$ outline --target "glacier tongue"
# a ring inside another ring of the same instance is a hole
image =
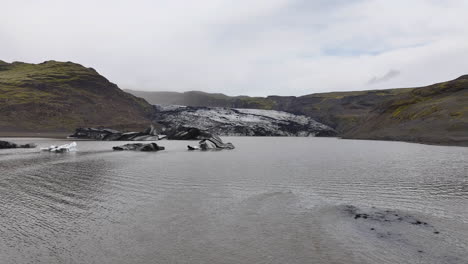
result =
[[[155,105],[156,112],[154,116],[154,121],[162,125],[166,131],[176,130],[182,127],[190,128],[190,127],[208,131],[208,132],[223,136],[336,136],[336,131],[330,127],[316,121],[308,117],[275,110],[244,109],[208,107],[165,106]]]

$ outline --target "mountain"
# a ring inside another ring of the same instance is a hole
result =
[[[468,75],[449,81],[424,87],[361,91],[321,93],[307,95],[298,97],[287,96],[250,97],[244,96],[232,97],[221,94],[213,94],[195,91],[183,93],[149,92],[126,91],[144,98],[153,104],[174,104],[191,106],[247,108],[264,109],[283,111],[310,117],[335,129],[339,135],[346,138],[398,140],[437,144],[468,145]]]
[[[234,101],[239,98],[248,98],[244,96],[235,97],[230,97],[226,95],[218,93],[207,93],[199,91],[191,91],[182,93],[174,92],[154,92],[138,91],[134,90],[124,89],[124,91],[134,95],[145,99],[152,104],[157,105],[173,105],[196,106],[225,107],[234,107]]]
[[[143,129],[149,125],[153,109],[145,100],[124,92],[116,85],[110,82],[93,69],[71,62],[48,61],[37,64],[19,62],[7,63],[0,60],[0,132],[12,131],[16,132],[31,131],[70,131],[82,126],[102,126],[123,129]]]
[[[396,140],[400,140],[418,142],[428,142],[437,144],[468,145],[468,75],[466,75],[454,80],[414,89],[409,92],[400,94],[384,102],[367,115],[365,122],[361,125],[355,127],[344,134],[344,137],[351,138]]]
[[[0,60],[0,132],[69,132],[78,127],[107,127],[122,130],[132,130],[141,131],[149,126],[154,117],[155,111],[151,104],[171,104],[204,107],[220,107],[258,109],[282,111],[305,116],[331,127],[341,136],[346,138],[398,140],[439,144],[468,145],[468,74],[454,80],[424,87],[365,91],[321,93],[297,97],[291,96],[271,96],[265,97],[231,96],[193,91],[184,93],[166,92],[143,92],[127,90],[128,94],[94,70],[72,62],[47,61],[39,64],[32,64],[19,62],[7,63]],[[148,102],[135,96],[146,98]]]

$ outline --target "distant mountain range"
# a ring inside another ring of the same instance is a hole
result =
[[[53,132],[70,132],[79,127],[108,127],[123,130],[143,131],[154,119],[155,109],[151,104],[262,109],[283,111],[307,116],[335,129],[339,136],[347,138],[398,140],[439,144],[468,145],[468,75],[453,80],[424,87],[366,91],[320,93],[297,97],[291,96],[270,96],[266,97],[230,96],[193,91],[184,93],[166,92],[146,92],[127,90],[123,91],[93,69],[71,62],[48,61],[38,64],[32,64],[19,62],[9,63],[0,61],[0,132],[48,131]]]
[[[468,145],[468,74],[454,80],[424,87],[363,91],[320,93],[297,97],[291,96],[279,96],[257,97],[240,96],[232,97],[217,93],[213,94],[196,91],[182,93],[170,92],[149,92],[129,90],[124,91],[145,99],[152,104],[221,107],[246,108],[278,110],[308,116],[337,130],[340,136],[347,138],[397,140],[438,144],[461,145]]]

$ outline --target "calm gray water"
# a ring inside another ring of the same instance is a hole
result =
[[[104,142],[78,141],[78,152],[61,154],[41,152],[37,149],[0,150],[0,263],[320,263],[468,263],[468,148],[435,146],[394,142],[342,140],[331,138],[267,138],[231,137],[224,140],[234,143],[237,148],[231,151],[190,152],[185,150],[186,141],[159,141],[167,150],[158,153],[112,152],[111,147],[123,142]],[[36,142],[41,147],[68,142],[48,139],[10,139],[16,142]]]

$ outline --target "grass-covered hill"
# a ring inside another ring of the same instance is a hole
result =
[[[140,129],[148,126],[153,107],[144,100],[124,92],[93,69],[84,67],[78,64],[67,62],[48,61],[38,64],[32,64],[19,62],[7,63],[0,60],[0,131],[5,132],[11,131],[18,132],[38,131],[45,132],[71,131],[77,127],[84,126],[103,126],[124,129]]]
[[[468,145],[468,75],[466,75],[454,80],[414,89],[406,93],[402,93],[381,104],[376,108],[372,110],[363,123],[346,132],[343,136],[351,138],[398,140],[444,144],[463,145]]]
[[[221,94],[212,94],[200,92],[172,93],[160,92],[140,92],[127,90],[131,93],[146,99],[153,104],[176,104],[194,106],[219,106],[243,108],[271,109],[306,115],[337,130],[341,136],[350,138],[398,140],[442,144],[468,145],[468,76],[463,76],[455,80],[424,87],[363,91],[320,93],[297,97],[289,96],[247,97],[248,96],[232,97]]]

